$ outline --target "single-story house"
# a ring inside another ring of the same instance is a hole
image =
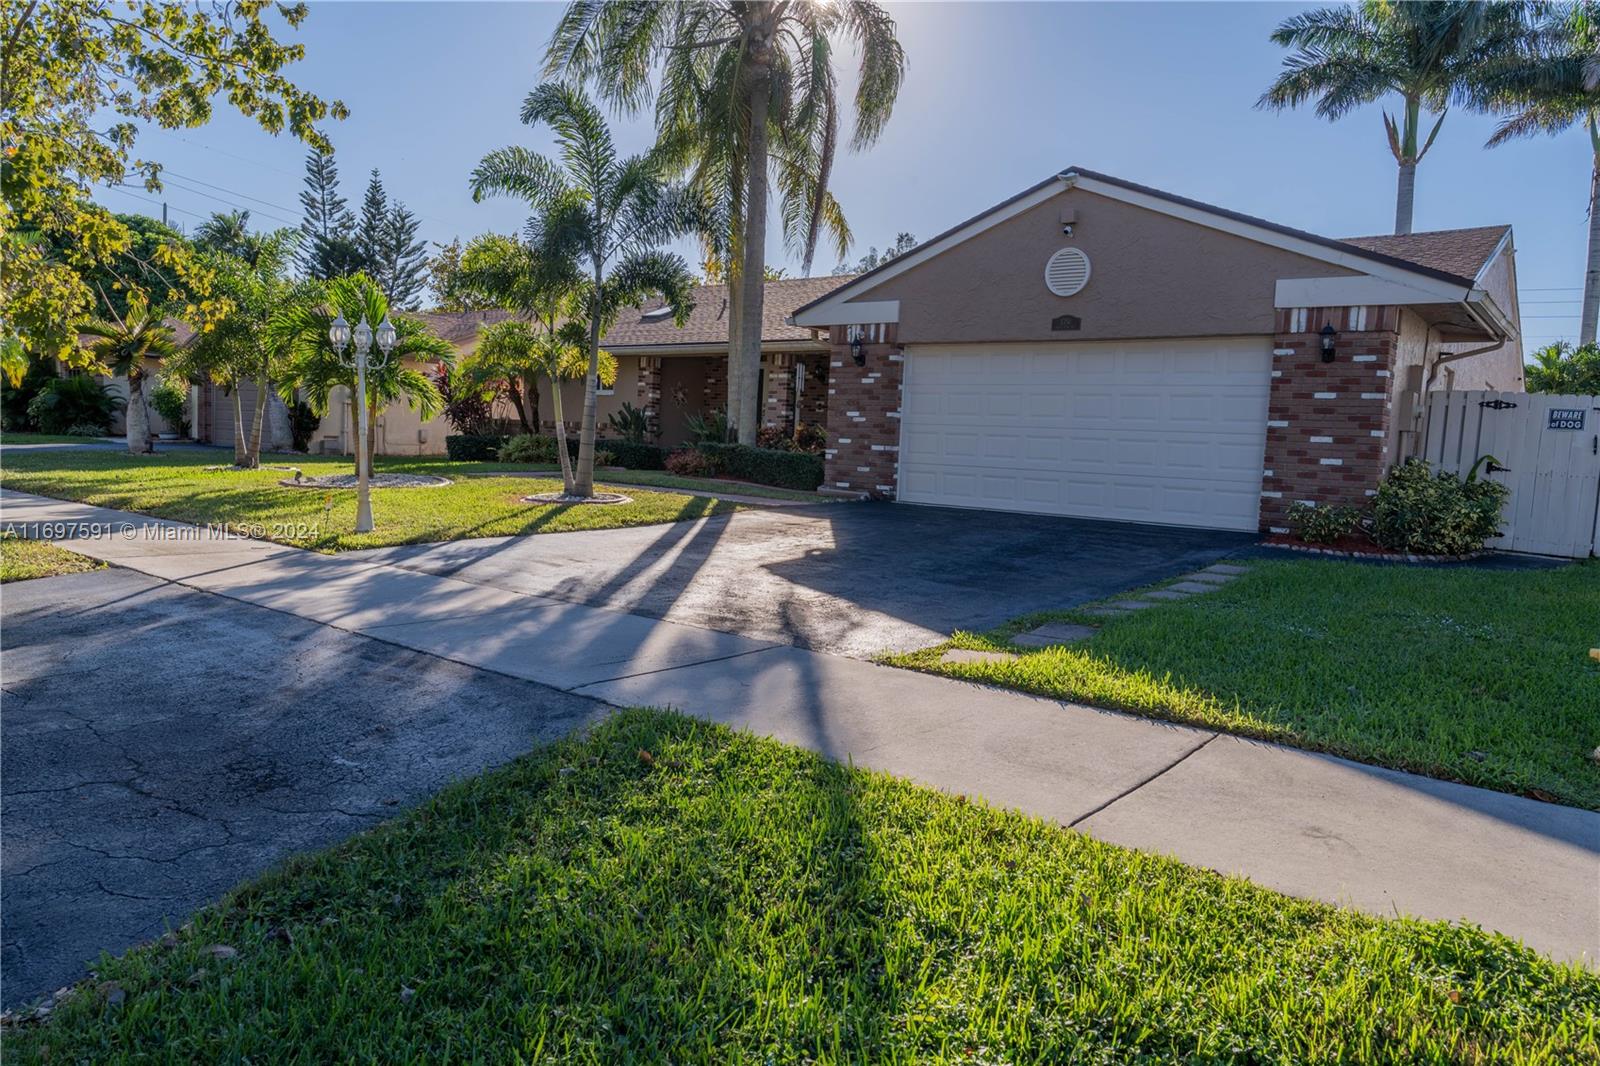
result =
[[[1294,501],[1362,504],[1393,462],[1412,453],[1427,390],[1458,388],[1521,391],[1523,370],[1512,233],[1509,225],[1336,241],[1080,168],[1061,172],[797,309],[794,325],[830,331],[825,488],[928,504],[1244,530],[1282,530]]]

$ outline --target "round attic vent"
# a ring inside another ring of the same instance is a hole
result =
[[[1068,297],[1076,294],[1084,288],[1090,278],[1090,262],[1085,253],[1073,246],[1057,250],[1048,260],[1045,269],[1045,282],[1050,291],[1057,296]]]

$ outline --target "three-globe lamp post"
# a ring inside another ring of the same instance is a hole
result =
[[[354,343],[352,356],[346,358],[345,349],[351,346],[352,329],[340,312],[329,328],[329,339],[341,363],[356,370],[357,439],[356,444],[357,488],[357,514],[355,532],[360,533],[370,532],[373,528],[370,494],[370,456],[368,446],[368,409],[366,374],[369,368],[380,369],[386,366],[396,340],[396,330],[386,313],[376,332],[370,327],[364,314],[354,330]],[[374,358],[370,354],[375,337],[379,352]]]

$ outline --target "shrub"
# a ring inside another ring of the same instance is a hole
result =
[[[616,456],[610,451],[600,447],[597,445],[594,455],[594,467],[599,468],[604,467],[617,466]]]
[[[27,406],[28,416],[41,431],[47,433],[72,433],[79,428],[91,428],[94,436],[108,433],[114,415],[125,406],[125,402],[106,385],[87,376],[76,375],[68,378],[57,378],[46,384]]]
[[[93,423],[80,423],[67,427],[64,435],[87,437],[99,437],[104,435],[106,430],[102,427]]]
[[[1302,541],[1315,544],[1333,544],[1354,532],[1358,526],[1361,516],[1361,510],[1354,507],[1296,503],[1290,508],[1289,523],[1296,536]]]
[[[1569,342],[1557,341],[1532,353],[1532,362],[1526,369],[1526,387],[1529,392],[1590,395],[1600,394],[1600,346],[1590,343],[1574,349]]]
[[[604,448],[612,455],[614,463],[629,469],[642,470],[665,470],[665,461],[669,453],[667,449],[651,444],[609,439],[603,442]]]
[[[185,437],[189,435],[190,423],[186,416],[188,403],[188,390],[186,384],[163,377],[150,393],[150,406],[160,416],[170,429]]]
[[[489,436],[493,427],[492,398],[486,397],[480,392],[451,381],[449,370],[441,368],[435,376],[435,383],[444,402],[443,412],[448,422],[461,436]]]
[[[634,407],[629,402],[623,402],[619,411],[608,416],[608,426],[622,442],[640,444],[645,442],[649,430],[647,417],[643,411]]]
[[[446,448],[448,458],[455,461],[492,461],[497,458],[501,445],[506,441],[506,437],[495,435],[474,435],[460,434],[446,436]]]
[[[31,359],[20,384],[13,386],[9,378],[0,373],[0,423],[7,431],[21,432],[36,428],[36,423],[28,412],[28,406],[39,393],[57,379],[53,360],[43,359]]]
[[[531,463],[548,464],[557,462],[557,440],[552,436],[521,434],[510,438],[498,447],[498,457],[501,462],[512,463]]]
[[[706,415],[696,414],[687,417],[686,425],[691,445],[706,442],[720,443],[728,441],[729,427],[726,412],[716,411]]]
[[[820,424],[812,423],[804,423],[793,433],[778,427],[762,427],[757,433],[757,447],[789,452],[796,452],[819,455],[824,451],[826,444],[826,432]]]
[[[320,425],[321,420],[306,401],[296,401],[289,409],[290,426],[293,450],[304,453],[309,451],[311,440]]]
[[[1461,555],[1480,550],[1487,539],[1497,535],[1501,510],[1510,492],[1504,485],[1478,478],[1479,466],[1492,458],[1482,456],[1464,479],[1446,471],[1434,475],[1427,461],[1413,459],[1393,469],[1379,486],[1373,505],[1373,535],[1378,544],[1389,549],[1426,554]]]
[[[823,462],[820,456],[733,444],[704,442],[696,445],[695,449],[709,458],[717,475],[778,487],[813,491],[821,484],[824,474]]]
[[[690,477],[709,477],[715,473],[715,466],[711,459],[702,452],[692,449],[685,449],[671,452],[665,456],[664,468],[672,474]]]

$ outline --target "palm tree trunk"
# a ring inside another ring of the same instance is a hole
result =
[[[739,394],[739,385],[743,378],[741,353],[744,345],[743,288],[741,268],[731,263],[728,272],[729,306],[729,344],[725,378],[725,394],[722,409],[730,433],[736,433],[736,398]]]
[[[1403,161],[1399,166],[1396,208],[1395,235],[1404,235],[1412,233],[1412,226],[1416,163]]]
[[[268,387],[268,380],[263,376],[257,379],[257,392],[254,404],[250,439],[245,464],[250,469],[259,468],[262,446],[262,436],[265,419],[265,412],[269,398]]]
[[[730,392],[730,418],[737,426],[738,443],[754,445],[757,429],[759,367],[763,312],[765,235],[768,209],[768,115],[771,92],[771,72],[767,69],[754,71],[750,97],[750,126],[746,167],[747,190],[742,252],[741,333],[737,356],[740,365],[736,405]]]
[[[136,370],[128,374],[128,389],[129,393],[125,421],[128,451],[132,454],[149,454],[154,452],[150,442],[149,417],[145,401],[143,387],[143,374]]]
[[[249,449],[241,390],[242,382],[236,381],[231,389],[234,411],[234,450],[235,454],[234,465],[241,468],[249,466]]]
[[[573,467],[567,441],[564,416],[561,381],[551,378],[554,421],[554,430],[557,447],[558,463],[562,474],[564,494],[576,495]]]
[[[602,269],[597,261],[594,273],[594,306],[591,311],[587,369],[585,374],[583,415],[580,431],[579,448],[572,495],[586,497],[593,496],[593,475],[597,412],[597,384],[599,341],[601,330],[601,316],[600,293],[603,283]]]
[[[1597,326],[1600,322],[1600,131],[1597,127],[1595,115],[1591,113],[1588,123],[1593,153],[1589,218],[1587,267],[1585,276],[1579,342],[1580,346],[1596,343]]]
[[[267,411],[268,430],[266,435],[272,447],[276,449],[287,450],[292,447],[293,434],[288,407],[276,392],[269,392]]]
[[[526,407],[526,424],[530,427],[528,431],[532,434],[538,434],[540,425],[540,393],[536,375],[531,372],[523,374],[523,396]]]

